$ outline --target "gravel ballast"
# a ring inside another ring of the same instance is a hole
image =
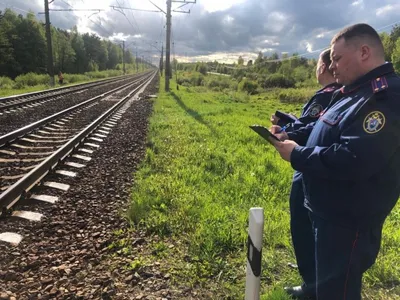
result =
[[[11,246],[5,243],[0,243],[0,299],[155,299],[162,300],[174,298],[178,292],[171,289],[169,284],[170,276],[159,270],[158,263],[138,271],[126,267],[127,259],[135,258],[120,257],[110,245],[117,240],[115,231],[126,232],[129,226],[122,213],[128,206],[130,191],[133,184],[132,174],[144,156],[148,119],[152,109],[151,100],[142,97],[133,103],[102,143],[100,148],[90,155],[92,159],[84,169],[69,169],[79,173],[76,178],[67,178],[53,173],[46,177],[46,181],[55,181],[71,184],[69,192],[62,192],[42,186],[33,188],[33,193],[40,194],[56,195],[61,198],[54,204],[26,201],[18,205],[17,209],[36,211],[45,215],[41,222],[32,222],[20,219],[6,218],[0,220],[0,232],[11,231],[22,234],[24,238],[18,246]],[[130,233],[130,237],[133,247],[141,248],[148,242],[146,236],[140,232]],[[156,78],[143,95],[157,93],[157,80]]]

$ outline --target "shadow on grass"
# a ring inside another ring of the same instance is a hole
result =
[[[197,121],[202,124],[206,126],[214,135],[218,134],[215,129],[215,128],[210,125],[209,123],[204,120],[200,113],[188,107],[182,100],[180,96],[171,91],[170,93],[174,98],[180,107],[187,113]]]

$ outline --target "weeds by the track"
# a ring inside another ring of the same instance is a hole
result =
[[[264,93],[252,96],[235,92],[216,92],[203,87],[181,87],[166,94],[161,84],[159,98],[155,101],[154,112],[150,121],[147,155],[140,169],[136,174],[129,217],[136,226],[167,241],[177,241],[175,248],[171,249],[159,241],[154,247],[153,255],[155,260],[161,254],[166,261],[176,285],[198,289],[199,299],[243,299],[246,255],[247,222],[249,207],[262,206],[265,211],[264,241],[262,271],[262,299],[289,299],[283,291],[283,286],[301,283],[296,271],[287,267],[287,262],[295,262],[290,237],[288,200],[293,170],[289,164],[283,161],[271,146],[248,128],[250,124],[270,125],[269,116],[278,109],[298,114],[302,105],[279,101],[279,94],[292,95],[294,90]],[[400,299],[400,266],[398,254],[400,249],[400,205],[397,205],[385,225],[382,247],[377,264],[364,277],[364,299]],[[313,91],[301,91],[305,94]],[[175,81],[170,86],[175,87]]]

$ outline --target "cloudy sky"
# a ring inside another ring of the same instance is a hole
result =
[[[273,52],[284,53],[286,52],[304,54],[305,58],[314,55],[321,49],[329,45],[329,41],[336,31],[347,25],[360,22],[367,22],[380,32],[389,31],[395,23],[400,23],[400,0],[338,0],[334,1],[318,0],[197,0],[197,4],[191,4],[178,8],[183,3],[173,3],[173,9],[187,11],[191,14],[172,12],[172,35],[173,45],[171,54],[179,60],[204,61],[215,60],[229,62],[236,61],[240,54],[247,60],[255,58],[260,50],[267,55]],[[146,57],[159,56],[159,49],[165,41],[165,15],[160,12],[144,12],[125,9],[118,11],[110,6],[157,11],[157,6],[166,11],[166,0],[152,0],[155,6],[148,0],[56,0],[50,5],[50,9],[102,9],[102,11],[63,12],[51,11],[51,24],[64,29],[69,29],[77,24],[79,32],[91,32],[112,40],[125,40],[128,47]],[[44,0],[0,0],[0,10],[9,7],[23,14],[27,11],[32,11],[36,14],[44,10]],[[44,15],[36,15],[42,20]]]

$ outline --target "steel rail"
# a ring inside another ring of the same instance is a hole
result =
[[[32,96],[40,95],[44,93],[51,93],[51,92],[63,90],[75,87],[78,87],[91,84],[98,83],[103,83],[109,81],[118,80],[122,79],[125,77],[133,76],[131,75],[123,75],[121,76],[120,76],[104,79],[94,81],[90,82],[82,83],[51,89],[32,92],[21,94],[13,95],[5,97],[0,97],[0,103],[6,100],[12,100],[25,97]]]
[[[115,77],[111,79],[98,80],[98,81],[73,85],[67,87],[63,87],[49,90],[35,92],[23,94],[0,98],[0,110],[6,110],[30,104],[36,102],[45,100],[50,98],[68,94],[80,91],[86,89],[106,84],[121,81],[133,77],[133,75]],[[18,102],[12,102],[16,100]]]
[[[39,182],[74,150],[94,131],[110,116],[128,100],[132,97],[132,94],[149,84],[156,74],[156,72],[153,72],[142,79],[140,85],[133,90],[126,96],[99,117],[79,133],[33,169],[1,194],[0,195],[0,204],[1,210],[0,215],[6,214],[10,208],[22,198],[24,198],[27,192],[31,189]]]
[[[0,147],[5,145],[26,134],[34,130],[38,129],[42,126],[58,118],[75,110],[80,107],[84,106],[99,99],[109,95],[119,90],[128,86],[136,83],[142,80],[142,77],[139,77],[136,81],[125,84],[112,90],[99,95],[80,103],[49,116],[30,124],[23,127],[12,132],[6,134],[0,137]],[[147,75],[142,75],[143,77]]]

